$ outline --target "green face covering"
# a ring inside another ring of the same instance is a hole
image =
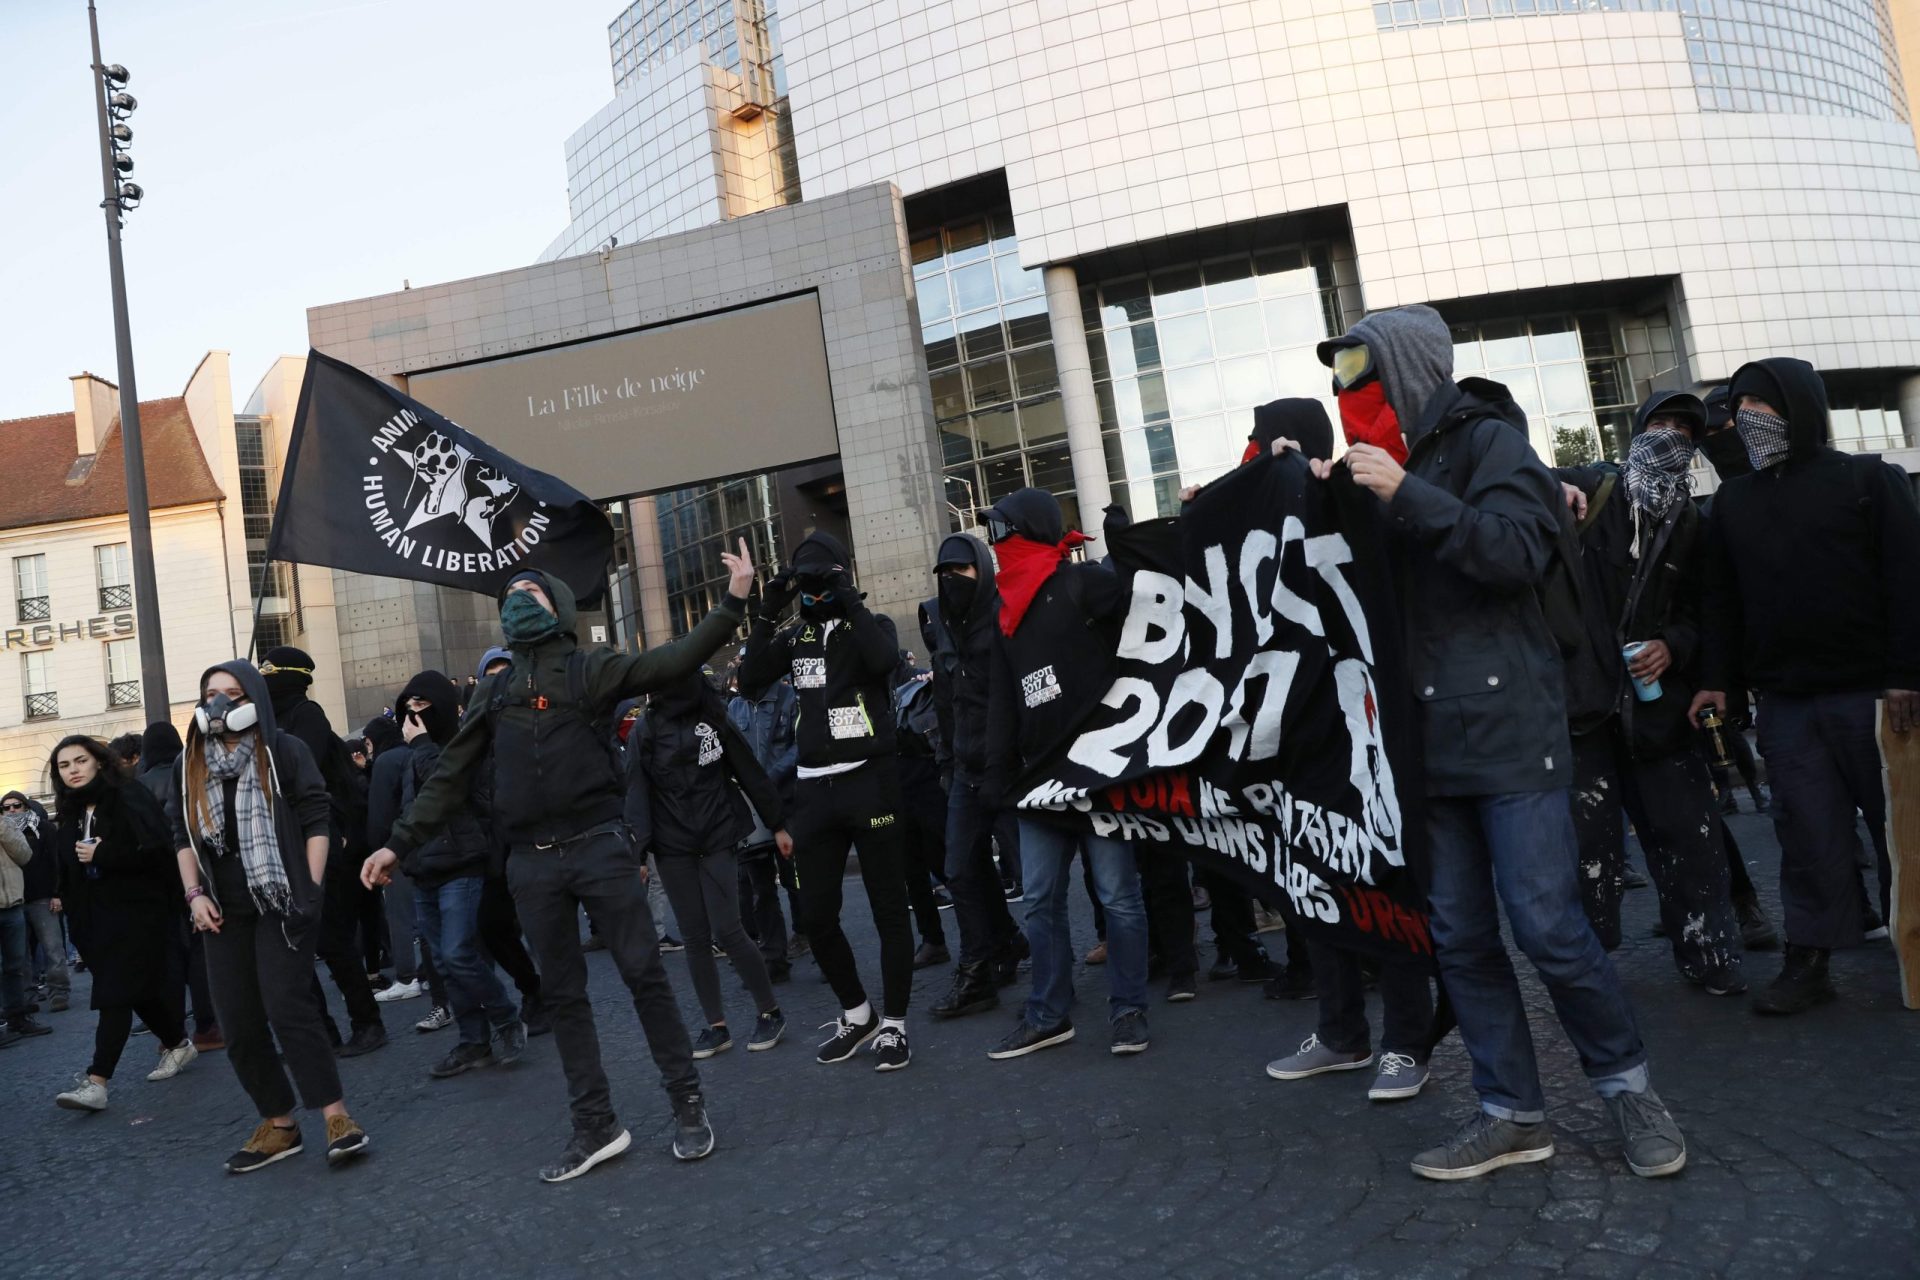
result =
[[[532,644],[551,636],[558,631],[558,621],[555,615],[546,609],[529,592],[517,591],[508,595],[501,608],[501,624],[505,635],[510,644]]]

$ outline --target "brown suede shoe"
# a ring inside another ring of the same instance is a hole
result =
[[[270,1121],[262,1121],[244,1147],[226,1162],[226,1171],[236,1174],[251,1172],[299,1153],[303,1147],[298,1127],[278,1128]]]
[[[369,1138],[362,1128],[348,1115],[327,1117],[327,1158],[330,1165],[336,1165],[363,1154],[369,1146]]]

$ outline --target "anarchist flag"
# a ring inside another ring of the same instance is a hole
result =
[[[1062,751],[1019,781],[1022,814],[1126,839],[1144,856],[1180,856],[1228,876],[1333,943],[1381,953],[1430,957],[1417,737],[1380,505],[1340,468],[1328,482],[1312,478],[1300,454],[1260,458],[1206,487],[1182,517],[1138,524],[1109,534],[1112,561],[1128,591],[1116,681]]]
[[[310,351],[267,550],[268,558],[441,584],[496,596],[517,569],[535,567],[563,578],[585,605],[603,592],[614,535],[605,513],[578,489],[507,456],[431,409],[375,377],[316,351]]]

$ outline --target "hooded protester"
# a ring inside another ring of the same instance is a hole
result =
[[[897,771],[905,829],[903,844],[910,909],[921,938],[911,963],[915,971],[951,961],[940,916],[942,898],[936,885],[944,881],[946,794],[941,785],[938,760],[943,750],[929,672],[913,666],[909,652],[898,645],[898,629],[892,618],[882,613],[876,619],[896,647],[896,665],[887,679],[888,701],[885,713],[894,721]]]
[[[935,1017],[953,1017],[998,1006],[998,988],[1012,984],[1028,945],[1008,909],[992,853],[996,814],[982,796],[986,773],[989,690],[999,606],[994,564],[989,548],[972,534],[952,534],[942,541],[935,564],[937,597],[921,606],[922,634],[932,659],[933,691],[945,764],[951,775],[945,812],[946,883],[953,900],[961,947],[952,990],[930,1009]]]
[[[350,1035],[339,1047],[341,1057],[357,1056],[382,1048],[388,1039],[362,957],[354,947],[355,931],[364,913],[364,893],[356,874],[364,854],[367,801],[345,745],[334,732],[324,709],[307,695],[313,683],[314,661],[303,649],[279,645],[263,654],[260,668],[280,730],[300,740],[317,766],[328,793],[333,834],[316,948],[344,1002],[350,1023]],[[336,1035],[317,976],[311,986],[332,1040]]]
[[[376,762],[380,756],[390,750],[404,745],[404,738],[396,721],[386,714],[372,717],[362,730],[362,737],[366,743],[369,766]]]
[[[182,753],[183,745],[178,729],[169,721],[161,720],[149,724],[142,734],[138,779],[163,806],[171,787],[171,780],[174,767]]]
[[[514,984],[521,997],[519,1016],[531,1038],[551,1034],[552,1026],[541,997],[541,984],[538,970],[525,945],[505,873],[507,847],[496,831],[492,819],[491,760],[478,767],[470,795],[475,815],[483,825],[492,853],[484,879],[479,912],[480,941],[485,951]],[[471,696],[479,681],[511,667],[511,652],[503,647],[493,647],[482,656],[466,692],[468,710],[472,709]]]
[[[628,739],[626,816],[638,846],[651,852],[686,937],[688,969],[708,1024],[694,1041],[693,1057],[708,1058],[732,1046],[713,948],[717,943],[756,1002],[759,1014],[746,1046],[751,1052],[775,1047],[786,1029],[762,955],[747,939],[739,907],[735,846],[752,831],[755,813],[768,823],[781,857],[793,854],[779,794],[755,760],[750,745],[729,720],[718,694],[698,671],[657,690]]]
[[[191,929],[191,919],[182,902],[175,942],[182,954],[186,988],[191,997],[194,1046],[203,1052],[224,1047],[216,1020],[206,970],[204,942],[198,930]],[[177,763],[182,753],[182,739],[170,720],[150,723],[141,735],[140,768],[136,776],[139,784],[147,789],[162,810],[176,785]],[[179,1007],[183,1017],[187,1006],[183,1003]]]
[[[428,1074],[443,1080],[486,1065],[509,1065],[524,1053],[528,1033],[501,984],[479,936],[480,908],[485,876],[496,858],[495,845],[475,803],[450,816],[439,834],[407,853],[401,862],[414,889],[416,919],[458,1029],[458,1042]],[[403,812],[438,767],[441,752],[459,727],[459,691],[448,676],[436,671],[416,673],[402,692],[398,704],[406,756],[400,801]]]
[[[184,1029],[177,996],[184,983],[184,955],[177,945],[176,881],[165,814],[149,792],[122,769],[115,753],[97,740],[76,734],[60,741],[47,764],[56,800],[57,824],[50,845],[58,870],[53,907],[64,916],[92,974],[91,1008],[99,1014],[92,1061],[54,1101],[61,1108],[94,1112],[107,1108],[107,1087],[126,1045],[136,1013],[154,1033],[162,1049],[149,1081],[170,1080],[199,1053]]]
[[[427,996],[431,997],[427,1015],[415,1023],[416,1030],[427,1034],[455,1023],[443,981],[421,936],[414,882],[403,863],[378,892],[383,914],[379,922],[389,940],[389,956],[394,974],[392,982],[373,996],[377,1006]],[[367,844],[377,848],[387,844],[392,828],[405,810],[413,757],[400,719],[383,716],[376,719],[392,725],[392,745],[380,748],[374,757],[367,788]]]
[[[1117,574],[1104,564],[1066,562],[1084,535],[1066,530],[1059,502],[1047,491],[1028,487],[1002,498],[985,517],[998,562],[998,605],[989,696],[984,791],[988,805],[1016,805],[1016,782],[1027,769],[1063,746],[1114,682],[1125,601]],[[1068,926],[1068,871],[1077,848],[1090,867],[1107,926],[1110,1051],[1119,1056],[1147,1049],[1146,991],[1148,942],[1146,915],[1134,853],[1123,840],[1068,829],[1020,816],[1019,835],[1026,903],[1025,934],[1032,955],[1033,987],[1019,1021],[988,1057],[1010,1059],[1072,1040],[1073,952]]]
[[[774,984],[788,980],[793,958],[805,943],[804,933],[797,933],[790,941],[779,900],[780,885],[785,885],[796,926],[800,920],[792,857],[778,853],[773,829],[754,806],[750,806],[754,829],[741,841],[738,858],[742,919],[749,933],[753,935]],[[755,758],[779,795],[782,812],[790,812],[793,803],[798,753],[793,729],[798,705],[789,679],[780,679],[763,691],[757,699],[750,699],[736,689],[728,704],[728,719],[746,739]]]
[[[905,836],[889,678],[897,663],[897,644],[868,608],[852,579],[846,550],[834,537],[817,531],[800,542],[788,567],[768,584],[738,672],[742,694],[756,698],[781,678],[791,678],[798,703],[795,801],[789,819],[806,933],[816,960],[842,1007],[832,1035],[818,1048],[818,1062],[848,1061],[867,1040],[873,1040],[877,1071],[901,1070],[912,1058],[904,1024],[911,994],[914,945],[908,919]],[[881,947],[882,1009],[873,1010],[839,920],[847,856],[857,839],[859,866]],[[799,617],[781,626],[781,616],[797,595]]]
[[[1906,475],[1874,455],[1848,455],[1831,448],[1826,385],[1810,364],[1789,357],[1744,364],[1728,384],[1740,438],[1754,472],[1729,478],[1714,495],[1708,525],[1706,668],[1692,710],[1713,704],[1725,719],[1727,689],[1749,687],[1757,697],[1756,727],[1774,793],[1773,816],[1782,850],[1781,891],[1787,947],[1782,972],[1752,999],[1756,1012],[1788,1015],[1834,998],[1827,962],[1832,948],[1858,945],[1871,925],[1855,867],[1862,856],[1855,815],[1863,815],[1879,863],[1882,919],[1887,911],[1891,876],[1875,704],[1884,696],[1887,724],[1894,733],[1913,732],[1920,713],[1920,518]]]
[[[1702,519],[1691,499],[1690,474],[1697,441],[1705,434],[1705,406],[1690,393],[1655,392],[1637,411],[1625,464],[1600,462],[1555,473],[1587,496],[1581,538],[1590,641],[1572,661],[1597,692],[1594,713],[1571,723],[1574,770],[1572,813],[1580,850],[1580,884],[1588,918],[1608,951],[1618,946],[1626,864],[1623,812],[1634,822],[1659,899],[1662,923],[1682,976],[1715,996],[1742,992],[1740,927],[1730,896],[1729,872],[1711,782],[1688,708],[1701,660],[1698,604],[1703,587]]]
[[[1505,1165],[1549,1159],[1554,1152],[1524,1001],[1500,931],[1502,904],[1515,942],[1538,970],[1585,1071],[1621,1131],[1629,1167],[1642,1177],[1673,1174],[1686,1163],[1684,1140],[1650,1084],[1646,1051],[1618,976],[1582,910],[1568,788],[1572,773],[1561,648],[1540,595],[1569,522],[1560,488],[1528,444],[1525,416],[1503,386],[1482,379],[1452,380],[1453,345],[1448,323],[1429,307],[1409,306],[1370,315],[1317,350],[1332,374],[1348,450],[1339,463],[1380,502],[1394,540],[1403,593],[1406,646],[1424,741],[1432,933],[1442,977],[1472,1063],[1481,1109],[1450,1140],[1414,1158],[1414,1173],[1441,1181],[1476,1177]]]
[[[625,779],[607,720],[616,703],[692,675],[743,621],[755,571],[743,538],[739,555],[723,553],[730,593],[686,636],[651,652],[632,654],[578,646],[576,598],[567,582],[535,569],[518,570],[500,595],[500,617],[511,665],[477,684],[467,715],[403,817],[361,870],[367,885],[386,882],[399,860],[422,846],[469,806],[473,777],[484,768],[491,773],[491,816],[495,837],[507,846],[507,876],[515,905],[539,963],[545,1004],[568,1083],[573,1136],[561,1158],[540,1173],[544,1182],[568,1181],[625,1152],[632,1139],[614,1114],[589,995],[577,917],[584,905],[628,989],[675,1114],[673,1154],[684,1161],[705,1157],[715,1146],[689,1039],[660,956],[658,940],[638,872],[642,861],[624,817]]]
[[[322,881],[333,841],[329,797],[318,767],[299,738],[278,728],[266,681],[250,663],[238,659],[209,668],[197,681],[202,701],[187,732],[178,790],[169,795],[167,808],[180,877],[196,927],[207,934],[208,973],[230,1063],[263,1120],[243,1148],[226,1162],[229,1173],[252,1172],[302,1151],[302,1136],[292,1116],[296,1084],[306,1107],[324,1112],[329,1165],[364,1154],[369,1138],[346,1109],[334,1056],[310,992],[323,896]]]
[[[644,860],[642,875],[646,885],[648,910],[658,929],[660,950],[663,954],[684,952],[685,945],[675,932],[677,928],[663,883],[658,873],[657,860],[638,845]],[[616,704],[611,718],[617,757],[622,762],[622,775],[625,776],[626,747],[646,708],[646,698],[628,698]],[[589,919],[589,936],[582,945],[589,951],[604,950],[605,944],[595,931],[593,922]]]
[[[67,946],[59,916],[51,907],[57,891],[57,872],[51,842],[54,828],[43,807],[20,791],[10,791],[0,797],[0,825],[19,833],[30,855],[23,868],[24,914],[29,934],[23,948],[30,954],[36,942],[46,961],[42,979],[48,990],[48,1012],[65,1012],[70,1006],[71,979],[67,962]],[[12,1042],[0,1020],[0,1045]],[[0,1006],[0,1016],[7,1010]]]

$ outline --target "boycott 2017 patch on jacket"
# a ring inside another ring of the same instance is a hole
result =
[[[1022,813],[1128,840],[1145,856],[1181,856],[1228,875],[1331,943],[1391,953],[1429,955],[1417,734],[1380,506],[1340,468],[1329,481],[1315,480],[1298,454],[1259,459],[1210,484],[1180,518],[1140,523],[1110,536],[1111,559],[1127,590],[1117,678],[1060,751],[1024,776],[1015,792]]]

